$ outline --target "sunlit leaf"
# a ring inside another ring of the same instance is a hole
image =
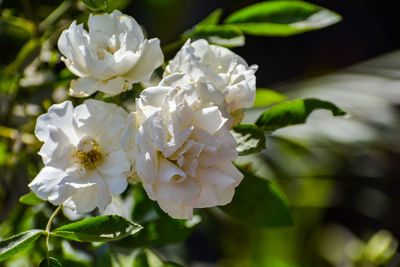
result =
[[[177,220],[165,215],[150,221],[143,224],[143,230],[134,236],[123,239],[118,244],[123,247],[135,248],[145,246],[151,247],[154,246],[162,246],[162,245],[178,243],[182,242],[188,238],[191,232],[191,227],[188,227],[184,220]]]
[[[217,25],[220,20],[222,13],[222,8],[221,10],[220,8],[215,10],[211,13],[205,18],[190,29],[186,30],[182,35],[184,38],[188,38],[195,29],[200,26],[209,25]]]
[[[56,236],[61,237],[72,240],[84,242],[97,242],[117,240],[136,233],[142,229],[141,226],[126,219],[122,217],[114,215],[109,215],[107,216],[102,216],[94,217],[87,219],[62,226],[54,230],[53,234]]]
[[[257,3],[239,10],[227,17],[224,23],[233,24],[247,34],[267,36],[287,36],[297,34],[308,31],[323,28],[339,22],[342,19],[340,15],[322,7],[302,1],[264,1],[266,2]]]
[[[239,124],[233,128],[232,133],[237,143],[236,149],[240,156],[247,155],[259,152],[266,148],[266,142],[265,133],[254,124]]]
[[[105,10],[107,7],[107,1],[105,0],[81,0],[87,7],[93,10]]]
[[[205,18],[197,24],[198,26],[209,25],[214,25],[219,23],[222,13],[222,9],[220,8],[218,8],[211,13]]]
[[[257,88],[256,92],[256,96],[255,100],[254,107],[263,107],[267,106],[284,101],[287,97],[271,89]]]
[[[312,98],[307,99],[300,99],[284,102],[277,104],[268,109],[260,116],[256,122],[256,125],[261,129],[266,132],[271,132],[277,129],[288,126],[292,125],[305,123],[308,116],[315,110],[319,109],[323,109],[330,110],[334,116],[338,116],[345,115],[346,112],[330,102]]]
[[[34,229],[34,230],[27,231],[11,237],[0,241],[0,262],[32,246],[33,244],[39,237],[45,231],[41,230]]]
[[[60,262],[56,259],[52,257],[50,257],[49,260],[45,259],[40,263],[39,267],[60,267],[62,266]]]
[[[278,227],[289,226],[293,224],[292,216],[289,208],[288,201],[277,185],[265,179],[258,177],[247,171],[241,171],[244,175],[243,180],[236,190],[235,194],[231,203],[221,208],[231,216],[251,227]]]
[[[43,200],[38,197],[37,196],[34,192],[30,192],[24,195],[19,198],[19,202],[20,202],[27,205],[36,205],[44,202]]]
[[[224,46],[231,47],[243,46],[245,42],[245,38],[241,30],[236,27],[232,25],[202,25],[197,27],[187,36],[193,40],[200,39],[207,39],[211,44],[215,44]]]

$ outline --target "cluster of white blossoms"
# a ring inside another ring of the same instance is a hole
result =
[[[54,105],[46,113],[38,118],[35,133],[44,143],[39,153],[43,159],[44,167],[29,186],[39,197],[57,205],[61,204],[79,213],[91,211],[97,207],[102,211],[110,204],[113,196],[123,193],[130,181],[140,181],[151,200],[157,201],[160,207],[172,217],[183,219],[192,218],[193,208],[201,208],[227,204],[231,201],[235,190],[243,176],[231,162],[237,158],[236,142],[231,133],[232,126],[238,122],[236,114],[253,105],[255,94],[255,76],[256,66],[250,66],[240,57],[228,49],[208,44],[204,39],[192,42],[188,40],[166,67],[161,82],[156,86],[145,88],[136,101],[136,111],[128,112],[115,104],[94,100],[88,100],[74,108],[69,101]],[[140,27],[133,18],[115,11],[111,14],[91,15],[88,22],[89,32],[75,22],[61,34],[58,45],[66,65],[79,78],[71,82],[69,94],[76,97],[88,96],[99,90],[107,96],[116,95],[131,88],[133,83],[148,81],[153,73],[164,61],[158,38],[146,40]]]
[[[62,33],[58,42],[58,47],[60,51],[64,56],[62,58],[69,70],[80,78],[72,81],[69,92],[70,95],[76,97],[86,97],[98,91],[105,93],[105,95],[110,96],[116,95],[124,91],[131,89],[133,83],[145,81],[149,79],[154,70],[162,64],[164,60],[160,45],[159,39],[155,38],[148,40],[144,38],[143,31],[139,25],[132,17],[125,15],[118,11],[112,12],[114,13],[101,15],[90,15],[88,22],[89,32],[84,29],[82,24],[77,25],[75,20],[69,28]]]

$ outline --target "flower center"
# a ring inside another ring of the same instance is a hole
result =
[[[75,158],[76,162],[78,163],[86,169],[89,170],[95,168],[101,161],[103,157],[102,153],[100,152],[98,143],[90,137],[84,136],[80,141],[78,144],[76,153]]]

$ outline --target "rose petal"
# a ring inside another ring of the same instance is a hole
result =
[[[116,176],[121,174],[121,173],[129,171],[130,167],[129,163],[127,160],[125,152],[121,150],[117,150],[108,154],[104,159],[101,164],[100,164],[95,168],[101,172],[112,176],[114,175]]]
[[[191,179],[185,179],[184,181],[177,183],[163,183],[161,182],[154,184],[154,190],[159,198],[169,199],[176,202],[183,203],[188,202],[196,198],[200,192],[200,186],[196,182]]]
[[[159,198],[158,203],[161,209],[167,213],[172,217],[178,219],[191,219],[193,215],[193,208],[184,205],[170,200],[168,199],[160,199]]]
[[[223,117],[217,106],[212,106],[195,111],[193,118],[193,123],[195,126],[200,128],[212,135],[222,127],[228,119]]]
[[[149,80],[153,71],[163,63],[164,57],[160,47],[160,42],[158,38],[154,38],[149,40],[145,40],[142,46],[143,47],[141,53],[140,57],[136,64],[126,73],[125,73],[123,77],[127,78],[133,83],[141,81],[145,81]]]
[[[185,178],[186,178],[186,174],[180,169],[169,161],[164,158],[160,158],[159,163],[159,167],[157,179],[162,182],[167,183],[171,181],[173,179],[181,180]]]
[[[219,189],[228,187],[234,185],[236,182],[236,180],[227,174],[217,168],[213,167],[209,167],[211,168],[199,168],[197,172],[196,179],[199,183],[203,184],[207,184],[215,186]]]
[[[48,125],[53,125],[58,128],[62,130],[66,136],[68,136],[72,143],[77,142],[78,138],[76,134],[75,129],[72,122],[73,120],[73,113],[74,107],[70,101],[66,101],[59,104],[52,105],[49,109],[47,113],[42,115],[38,117],[35,130],[35,134],[39,140],[44,142],[49,139],[49,132]]]
[[[28,186],[39,198],[46,200],[49,196],[56,188],[57,186],[66,175],[61,169],[59,169],[52,167],[44,167],[34,179]]]
[[[79,78],[71,81],[70,88],[68,93],[70,96],[77,97],[86,97],[91,95],[98,90],[98,84],[96,79],[89,77],[85,77],[83,78]]]

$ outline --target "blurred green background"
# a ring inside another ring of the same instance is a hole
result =
[[[249,63],[258,65],[257,86],[276,90],[290,97],[319,97],[332,101],[351,114],[351,118],[333,118],[322,112],[314,113],[306,125],[282,129],[267,138],[267,150],[256,156],[243,157],[238,161],[262,176],[272,180],[281,186],[288,197],[294,217],[294,227],[260,229],[250,228],[230,219],[218,208],[198,211],[202,221],[194,227],[183,222],[165,218],[137,186],[132,186],[122,205],[127,209],[133,220],[148,226],[140,241],[129,240],[107,244],[84,244],[66,241],[54,242],[53,255],[64,259],[64,266],[138,266],[137,255],[156,256],[190,266],[400,266],[400,256],[397,250],[397,241],[400,237],[400,216],[397,211],[400,200],[400,133],[399,129],[400,77],[400,47],[398,12],[400,5],[397,1],[339,0],[309,2],[326,7],[342,15],[344,19],[340,23],[324,29],[290,37],[247,37],[245,46],[233,49]],[[50,105],[65,100],[69,82],[73,77],[60,61],[56,46],[59,34],[75,19],[81,22],[86,21],[90,11],[82,4],[74,1],[28,0],[0,0],[0,236],[4,237],[34,228],[44,227],[53,209],[49,204],[27,206],[18,202],[19,197],[28,192],[27,184],[34,178],[42,166],[40,157],[36,154],[41,145],[33,135],[36,117],[45,112]],[[163,47],[177,40],[179,36],[217,8],[223,7],[225,17],[238,9],[259,1],[241,0],[109,0],[109,10],[119,9],[132,16],[143,26],[149,37],[158,37]],[[0,266],[37,266],[44,256],[44,241],[36,247],[5,262],[0,262]],[[264,108],[255,108],[249,111],[245,120],[255,118]],[[66,213],[55,221],[56,226],[68,221]],[[143,214],[151,206],[154,214]],[[137,249],[143,245],[151,250]],[[158,220],[152,221],[153,216],[159,216]],[[129,196],[134,191],[135,199]]]

